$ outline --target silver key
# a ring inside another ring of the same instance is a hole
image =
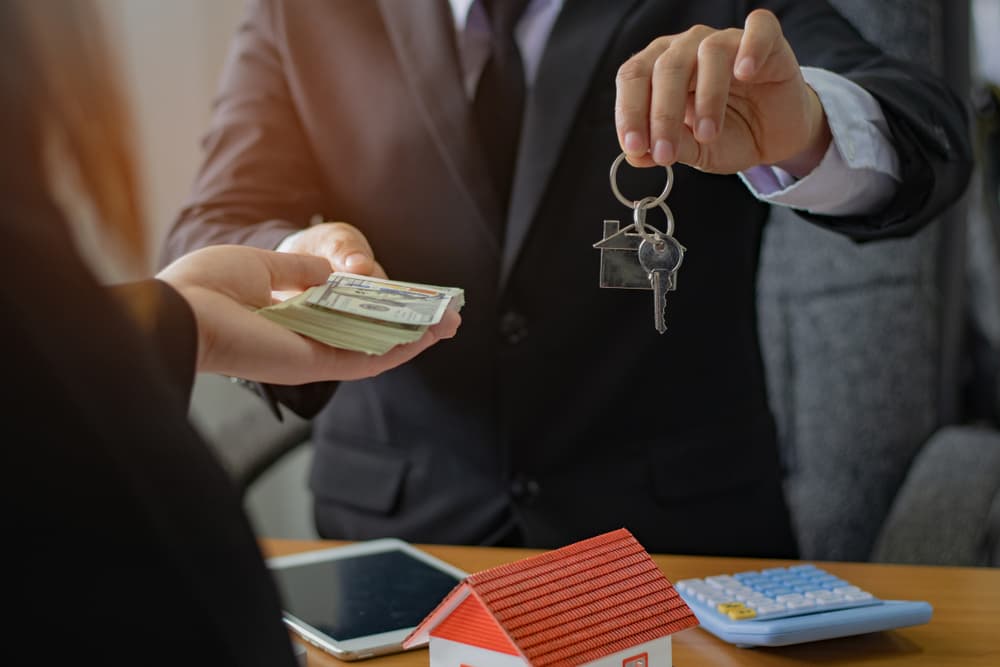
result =
[[[657,232],[651,239],[646,238],[641,242],[637,251],[639,263],[646,272],[653,290],[654,302],[654,322],[656,330],[661,334],[666,331],[665,318],[666,293],[676,289],[676,274],[683,260],[685,248],[671,236]]]

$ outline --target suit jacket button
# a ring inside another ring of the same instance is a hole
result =
[[[502,315],[500,322],[500,333],[504,341],[511,345],[515,345],[523,341],[527,335],[527,324],[525,318],[521,315],[513,311],[508,311]]]
[[[513,499],[519,502],[525,503],[529,503],[535,499],[540,493],[540,486],[536,480],[527,477],[521,474],[517,474],[512,480],[510,486],[510,493]]]

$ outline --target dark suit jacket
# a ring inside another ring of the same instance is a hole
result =
[[[21,188],[9,189],[8,170],[25,169],[25,163],[7,154],[0,176],[4,210],[0,215],[0,307],[5,315],[0,340],[4,354],[2,446],[0,450],[4,541],[4,603],[14,613],[6,628],[5,663],[13,665],[51,664],[55,657],[101,665],[295,665],[276,592],[230,479],[185,419],[197,345],[192,314],[185,301],[162,281],[146,281],[111,292],[99,286],[78,256],[59,213],[41,196],[32,197]]]
[[[460,334],[405,366],[374,379],[342,385],[315,421],[315,460],[311,478],[318,528],[327,537],[364,538],[387,535],[432,542],[490,542],[517,520],[528,545],[552,547],[624,525],[651,551],[788,555],[794,551],[780,488],[780,471],[758,344],[754,294],[761,231],[768,211],[735,176],[716,176],[679,166],[669,203],[677,219],[676,236],[688,249],[676,291],[668,295],[666,335],[653,331],[650,292],[598,289],[598,251],[603,219],[631,217],[610,192],[607,170],[619,151],[613,126],[614,76],[620,64],[659,35],[680,32],[696,23],[739,27],[753,5],[775,9],[801,62],[840,72],[869,89],[882,103],[899,150],[905,182],[887,210],[869,217],[812,220],[862,240],[906,234],[917,229],[961,193],[970,166],[963,108],[941,82],[874,49],[822,0],[746,1],[567,0],[554,28],[527,104],[509,214],[501,221],[460,82],[451,19],[444,1],[254,1],[232,47],[193,196],[168,237],[166,257],[209,243],[233,242],[272,247],[315,215],[355,223],[365,232],[390,277],[464,287],[468,299]],[[664,171],[623,168],[619,183],[628,197],[660,193]]]

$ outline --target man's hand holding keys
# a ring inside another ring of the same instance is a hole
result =
[[[759,165],[775,165],[800,178],[817,166],[829,146],[831,135],[819,97],[804,81],[796,58],[773,12],[757,9],[748,16],[743,29],[718,30],[699,24],[680,34],[659,37],[621,66],[616,77],[617,93],[615,115],[619,143],[633,166],[666,166],[678,161],[712,173],[734,173]]]

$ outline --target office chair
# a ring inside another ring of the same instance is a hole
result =
[[[966,204],[964,200],[912,238],[859,244],[804,221],[788,210],[774,209],[765,231],[759,278],[758,308],[770,403],[777,419],[789,501],[803,559],[907,562],[972,565],[1000,564],[1000,434],[989,428],[959,426],[965,328]],[[898,0],[881,4],[858,0],[830,0],[867,38],[895,56],[929,65],[948,78],[964,99],[969,89],[968,5],[947,0]]]
[[[212,374],[199,374],[196,378],[191,400],[190,419],[212,448],[242,494],[270,468],[292,450],[306,442],[310,434],[310,423],[286,409],[282,409],[283,420],[279,421],[258,395],[228,378]]]

